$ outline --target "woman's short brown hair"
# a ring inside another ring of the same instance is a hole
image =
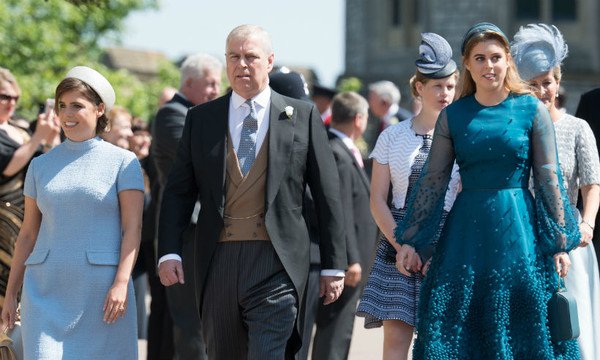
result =
[[[103,103],[99,95],[86,83],[76,78],[64,78],[59,84],[56,89],[55,96],[56,102],[58,103],[64,94],[71,91],[76,91],[78,92],[89,101],[98,106]],[[109,121],[106,115],[106,111],[97,119],[96,134],[100,134],[108,130]],[[61,108],[57,107],[57,115],[59,112]]]

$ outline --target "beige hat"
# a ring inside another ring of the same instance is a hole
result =
[[[102,74],[91,68],[84,66],[77,66],[73,68],[66,74],[65,78],[76,78],[86,83],[99,95],[106,108],[106,112],[110,111],[115,102],[116,96],[113,88],[107,79]]]

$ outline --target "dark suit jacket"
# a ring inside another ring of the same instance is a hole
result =
[[[194,106],[191,102],[183,98],[180,94],[176,94],[170,101],[160,108],[153,123],[153,138],[151,150],[161,188],[165,186],[170,169],[174,162],[179,141],[182,135],[183,130],[188,109]]]
[[[583,119],[587,121],[594,134],[598,150],[600,153],[600,88],[597,88],[582,94],[575,116]],[[596,216],[595,228],[593,234],[593,241],[599,265],[600,267],[600,216]],[[578,207],[582,209],[582,197],[579,197],[579,202]]]
[[[320,116],[314,105],[280,95],[272,91],[269,119],[269,143],[267,181],[265,196],[265,222],[272,244],[297,291],[298,299],[302,299],[309,268],[309,241],[305,222],[302,216],[304,190],[306,183],[310,184],[315,200],[316,209],[320,225],[320,246],[322,267],[328,269],[346,269],[347,262],[338,186],[339,182],[334,160]],[[224,224],[226,138],[228,130],[228,112],[231,95],[228,94],[213,101],[189,109],[175,162],[169,176],[162,202],[159,231],[159,256],[171,253],[181,254],[181,235],[188,224],[196,199],[202,203],[195,236],[196,254],[195,258],[197,299],[202,304],[204,286],[215,248]],[[292,106],[295,110],[289,119],[284,110],[285,106]]]
[[[344,217],[344,226],[346,230],[346,237],[348,264],[360,263],[365,275],[368,271],[375,249],[378,233],[378,228],[372,217],[370,210],[370,182],[365,172],[357,162],[352,153],[338,136],[329,131],[329,140],[335,159],[340,179],[340,194]]]
[[[585,93],[581,96],[580,101],[577,108],[575,116],[583,119],[588,122],[595,136],[597,145],[600,151],[600,88],[597,88]]]

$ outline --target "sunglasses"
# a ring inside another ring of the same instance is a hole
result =
[[[15,100],[13,101],[18,102],[19,98],[19,96],[12,96],[4,94],[0,94],[0,101],[4,101],[7,102],[11,100]]]

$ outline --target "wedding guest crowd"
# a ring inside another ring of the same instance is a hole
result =
[[[215,57],[198,52],[181,63],[179,87],[166,86],[157,97],[158,111],[149,123],[119,105],[119,95],[104,75],[85,65],[68,70],[31,125],[14,115],[22,92],[11,71],[0,67],[0,300],[2,327],[10,333],[20,319],[24,359],[139,359],[137,339],[147,339],[147,359],[349,359],[355,317],[364,318],[365,329],[383,327],[383,359],[600,359],[600,282],[596,225],[600,198],[598,90],[583,95],[575,117],[565,111],[561,68],[569,49],[557,26],[533,23],[520,28],[512,40],[496,25],[483,21],[468,28],[455,52],[443,36],[426,31],[415,45],[415,74],[408,80],[415,114],[400,107],[400,88],[388,79],[371,83],[364,94],[308,84],[302,74],[276,65],[277,56],[269,32],[257,25],[237,25],[224,40],[225,66]],[[579,336],[557,337],[556,329],[568,326],[552,316],[550,300],[563,281],[577,309]],[[375,148],[369,153],[363,139],[370,113],[377,118]],[[223,71],[231,88],[222,90]]]

